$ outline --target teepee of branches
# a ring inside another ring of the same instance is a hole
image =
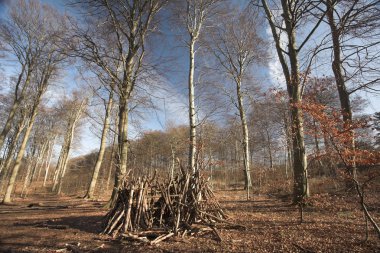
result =
[[[211,231],[215,235],[217,240],[222,240],[216,228],[217,225],[223,223],[229,223],[226,216],[209,186],[208,181],[198,172],[193,173],[182,171],[174,177],[164,180],[156,176],[156,172],[150,179],[148,176],[136,178],[126,177],[120,187],[117,201],[115,205],[108,213],[105,220],[103,233],[115,236],[119,235],[124,238],[138,240],[154,244],[166,239],[174,235],[182,235],[198,233],[205,231]]]

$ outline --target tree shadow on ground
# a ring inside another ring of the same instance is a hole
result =
[[[54,220],[49,220],[48,224],[54,226],[66,226],[69,228],[76,229],[85,232],[89,233],[98,234],[102,232],[102,226],[103,218],[104,216],[97,215],[95,216],[74,216],[62,217],[58,219]]]
[[[94,234],[98,234],[102,232],[102,228],[103,216],[97,215],[93,216],[74,216],[62,217],[54,219],[36,221],[28,220],[24,222],[17,222],[12,225],[17,226],[27,226],[39,228],[56,229],[62,230],[69,229],[76,229],[85,232]]]

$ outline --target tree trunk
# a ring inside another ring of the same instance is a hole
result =
[[[47,146],[47,140],[39,149],[36,162],[33,168],[30,180],[29,184],[30,183],[33,181],[35,181],[39,178],[41,169],[41,162],[42,162],[45,155],[46,150]]]
[[[245,178],[245,188],[247,192],[247,199],[249,199],[250,193],[250,188],[252,188],[252,184],[250,172],[250,164],[249,139],[249,135],[246,116],[243,103],[243,98],[241,90],[241,84],[239,80],[236,84],[237,91],[238,106],[241,123],[242,130],[243,136],[243,147],[244,153],[243,151]]]
[[[98,154],[97,160],[95,165],[91,181],[88,189],[86,195],[83,197],[87,199],[91,199],[93,198],[96,184],[100,169],[102,164],[106,146],[107,132],[108,134],[109,124],[109,120],[113,102],[113,96],[112,91],[110,91],[109,98],[106,109],[105,117],[104,122],[101,138],[100,147]]]
[[[267,126],[265,130],[267,139],[268,152],[270,165],[270,169],[273,169],[273,164],[272,149],[271,144],[270,137],[268,129],[268,128]]]
[[[119,106],[118,139],[118,151],[116,155],[116,162],[117,160],[115,175],[115,179],[113,191],[109,202],[106,206],[113,207],[117,199],[118,193],[119,188],[127,172],[127,166],[128,144],[128,117],[129,113],[128,102],[129,99],[125,97],[121,97],[119,102]]]
[[[27,194],[26,195],[26,190],[29,185],[29,184],[31,180],[32,175],[32,170],[33,164],[35,164],[33,160],[33,156],[28,159],[27,172],[24,181],[21,193],[21,197],[23,197],[25,198]]]
[[[281,0],[282,9],[283,13],[282,14],[285,24],[285,30],[288,41],[288,50],[287,54],[289,58],[290,70],[284,57],[280,39],[275,25],[273,21],[273,17],[265,0],[261,0],[266,13],[276,45],[276,49],[283,71],[286,81],[288,94],[289,98],[291,117],[292,148],[294,180],[293,197],[294,203],[301,203],[305,197],[309,196],[309,190],[307,176],[307,161],[306,157],[304,139],[303,120],[302,109],[299,107],[302,101],[301,94],[300,73],[298,59],[298,50],[296,46],[296,28],[293,21],[297,17],[292,16],[288,0]]]
[[[319,141],[318,134],[319,130],[318,132],[318,127],[316,122],[314,118],[313,120],[314,134],[315,149],[316,147],[316,154],[319,155],[320,153]]]
[[[83,99],[79,105],[73,110],[69,116],[67,130],[65,135],[64,142],[62,146],[56,170],[56,173],[54,181],[52,190],[58,194],[60,194],[62,190],[63,180],[66,172],[69,154],[71,148],[71,144],[74,137],[74,133],[76,125],[84,109],[87,99]]]
[[[27,71],[27,75],[23,86],[20,93],[18,95],[18,88],[20,85],[22,81],[22,77],[25,71],[25,66],[23,66],[20,74],[19,75],[16,85],[15,98],[12,106],[8,115],[8,117],[3,129],[1,133],[0,134],[0,150],[2,149],[5,139],[6,136],[9,132],[12,126],[13,120],[24,96],[26,89],[30,82],[31,75],[31,71],[29,70]]]
[[[59,160],[57,167],[58,175],[57,173],[57,178],[53,186],[53,192],[54,190],[57,194],[61,194],[63,182],[64,177],[66,172],[69,154],[71,147],[72,140],[73,140],[76,123],[79,118],[82,109],[80,109],[76,112],[75,119],[70,122],[65,137],[64,144],[62,147]]]
[[[47,140],[44,144],[41,152],[39,158],[39,165],[36,167],[38,168],[37,177],[33,176],[32,179],[34,181],[39,181],[42,169],[42,165],[44,164],[47,158],[48,153],[48,149],[49,141]],[[46,159],[44,159],[45,157]]]
[[[331,0],[327,0],[326,3],[327,7],[327,11],[326,13],[331,32],[332,41],[333,45],[333,55],[332,68],[336,82],[337,89],[338,91],[341,109],[344,126],[346,129],[350,127],[352,120],[352,110],[350,102],[349,94],[346,87],[344,77],[342,70],[341,47],[340,38],[341,34],[335,22],[334,17],[334,4]],[[348,170],[351,175],[356,180],[356,175],[355,150],[355,141],[354,134],[353,130],[349,130],[349,138],[347,143],[353,154],[349,159],[350,161]]]
[[[300,74],[298,60],[298,53],[296,45],[296,39],[295,28],[291,22],[289,7],[286,0],[282,0],[282,5],[284,12],[284,18],[289,41],[288,45],[289,55],[289,59],[291,68],[290,79],[287,79],[287,87],[290,100],[292,121],[292,125],[293,157],[294,184],[293,197],[295,203],[299,203],[303,201],[304,198],[309,196],[309,187],[307,177],[307,161],[304,141],[303,118],[302,110],[299,106],[302,101],[301,93]]]
[[[49,152],[46,163],[45,169],[45,173],[43,185],[44,187],[46,186],[46,182],[47,180],[50,167],[50,165],[52,157],[52,156],[56,138],[55,135],[49,146],[48,152]]]
[[[175,146],[171,143],[170,142],[171,154],[171,161],[169,174],[170,180],[173,180],[174,178],[175,162],[176,155],[176,151]]]
[[[64,145],[66,144],[63,144],[61,148],[60,154],[58,160],[55,170],[53,179],[52,192],[55,192],[57,188],[58,184],[59,177],[61,172],[60,172],[61,170],[64,157]]]
[[[115,147],[116,133],[114,133],[112,145],[111,150],[109,161],[108,172],[106,187],[106,191],[108,191],[111,178],[112,171],[114,163],[114,155]]]
[[[60,159],[60,166],[58,170],[59,172],[57,181],[55,189],[52,191],[56,191],[57,195],[61,194],[62,190],[63,180],[66,173],[68,160],[69,154],[71,148],[71,144],[74,136],[75,124],[75,122],[69,129],[68,135],[66,135],[67,140],[65,140],[64,147],[62,147],[61,156],[62,154],[62,159]]]
[[[11,203],[11,195],[13,191],[15,184],[15,183],[24,154],[26,146],[27,143],[36,117],[38,109],[38,104],[33,107],[32,112],[32,116],[26,129],[20,148],[16,158],[14,167],[13,167],[11,176],[9,180],[5,195],[3,201],[3,203]]]
[[[293,125],[292,131],[293,137],[293,160],[294,182],[294,192],[293,190],[294,198],[294,202],[298,203],[304,199],[304,198],[309,196],[309,189],[307,169],[307,162],[305,150],[303,124],[302,111],[298,108],[295,105],[292,109]]]
[[[25,126],[24,125],[26,121],[26,117],[23,117],[23,118],[19,123],[16,129],[16,131],[15,133],[8,149],[7,155],[5,160],[2,164],[2,165],[1,169],[5,171],[4,172],[3,175],[1,179],[5,179],[5,175],[9,168],[12,161],[12,159],[16,150],[18,140]],[[0,173],[1,175],[1,171],[0,169]]]
[[[195,44],[195,40],[192,36],[191,38],[189,52],[189,58],[190,62],[189,69],[189,78],[188,82],[189,96],[189,121],[190,125],[189,136],[190,140],[189,141],[189,167],[194,173],[196,170],[196,158],[195,160],[196,154],[196,120],[195,105],[194,82],[194,73],[195,63],[194,59],[195,55],[194,48]]]

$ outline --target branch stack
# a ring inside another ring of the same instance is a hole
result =
[[[207,229],[214,232],[218,240],[222,240],[215,226],[218,223],[223,223],[227,218],[209,186],[208,181],[197,172],[193,174],[182,172],[171,179],[167,180],[160,180],[153,176],[153,178],[144,177],[135,179],[131,178],[125,179],[119,191],[118,198],[114,208],[110,210],[106,216],[105,227],[103,233],[115,236],[118,235],[147,242],[154,243],[153,244],[168,238],[173,235],[179,235],[192,234],[198,231]]]

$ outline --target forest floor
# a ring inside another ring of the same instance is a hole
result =
[[[216,194],[222,206],[229,216],[231,222],[244,225],[247,229],[218,228],[223,241],[219,243],[211,233],[192,237],[179,238],[173,237],[156,245],[145,245],[128,241],[120,241],[105,235],[100,235],[102,219],[107,212],[102,207],[105,202],[97,201],[87,201],[74,196],[57,197],[52,195],[34,195],[26,199],[15,199],[15,205],[0,205],[0,252],[152,252],[380,252],[380,240],[376,235],[371,226],[368,240],[364,243],[365,233],[365,221],[356,198],[345,193],[338,195],[321,194],[313,196],[304,211],[304,223],[300,223],[299,209],[292,205],[289,198],[270,195],[255,196],[249,201],[245,201],[245,195],[244,191],[230,191],[217,191]],[[371,212],[377,221],[380,222],[380,213],[379,194],[371,194]]]

